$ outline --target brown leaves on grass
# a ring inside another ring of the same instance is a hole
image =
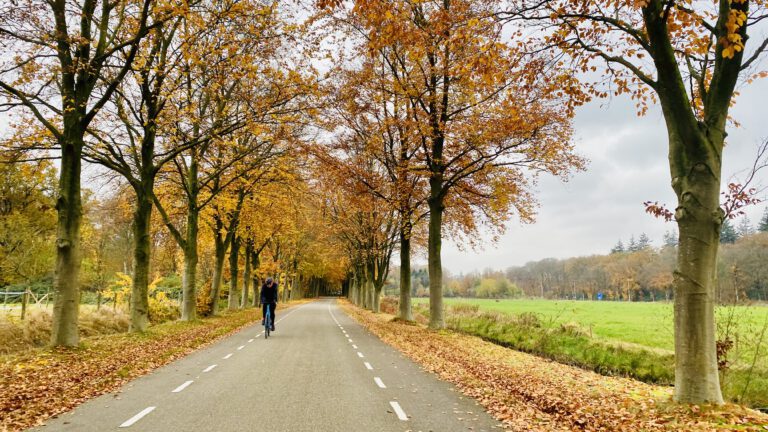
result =
[[[260,310],[249,309],[193,323],[169,323],[152,328],[145,335],[127,334],[113,335],[86,340],[81,348],[26,352],[18,355],[4,357],[0,363],[0,431],[15,431],[41,424],[48,418],[67,411],[88,399],[117,389],[125,383],[232,333],[260,318]]]
[[[650,385],[629,379],[603,376],[598,374],[501,347],[474,337],[446,331],[435,332],[422,327],[389,320],[381,316],[347,305],[347,311],[365,327],[384,341],[398,349],[428,370],[453,383],[465,394],[475,398],[510,430],[533,431],[561,431],[574,430],[597,431],[706,431],[729,430],[763,431],[768,422],[768,416],[739,406],[705,407],[671,404],[671,388]]]

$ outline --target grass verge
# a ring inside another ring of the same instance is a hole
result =
[[[42,423],[48,418],[70,410],[90,398],[113,391],[129,381],[227,336],[261,319],[261,309],[247,309],[233,312],[224,312],[219,316],[203,319],[196,322],[168,322],[153,326],[144,334],[130,334],[126,333],[84,338],[80,347],[73,349],[37,349],[0,357],[0,431],[19,431]]]
[[[604,375],[630,377],[649,383],[671,386],[674,382],[674,354],[670,351],[618,340],[594,337],[591,330],[580,323],[558,319],[556,316],[528,311],[519,313],[487,309],[477,302],[456,302],[449,305],[445,313],[446,324],[450,329],[479,337],[505,347],[541,356],[561,363],[578,366]],[[721,373],[723,396],[729,401],[761,409],[768,407],[768,373],[765,369],[767,363],[759,357],[759,353],[755,353],[757,361],[748,365],[744,361],[735,362]],[[414,307],[414,315],[423,322],[427,322],[429,314],[427,304],[417,303]],[[386,299],[382,304],[382,311],[397,310],[396,299]]]

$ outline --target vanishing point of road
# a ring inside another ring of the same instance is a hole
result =
[[[84,432],[129,431],[156,432],[195,431],[345,432],[430,431],[499,431],[501,427],[472,399],[464,396],[453,386],[439,380],[366,331],[338,307],[333,299],[324,299],[278,312],[277,330],[265,341],[259,322],[227,338],[156,370],[127,384],[117,392],[94,398],[68,413],[60,415],[35,431],[71,431]]]

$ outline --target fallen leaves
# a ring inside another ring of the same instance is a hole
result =
[[[394,321],[347,304],[345,309],[366,328],[385,342],[398,349],[427,370],[456,385],[463,393],[476,399],[509,430],[542,431],[564,431],[573,430],[596,431],[723,431],[728,430],[763,431],[768,423],[768,416],[737,405],[727,405],[718,407],[679,405],[671,403],[671,388],[651,385],[625,378],[608,377],[495,345],[479,338],[446,331],[431,331],[422,326]]]

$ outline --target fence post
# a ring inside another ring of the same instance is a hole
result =
[[[26,288],[22,295],[21,321],[22,320],[23,321],[25,319],[28,302],[29,291]]]

